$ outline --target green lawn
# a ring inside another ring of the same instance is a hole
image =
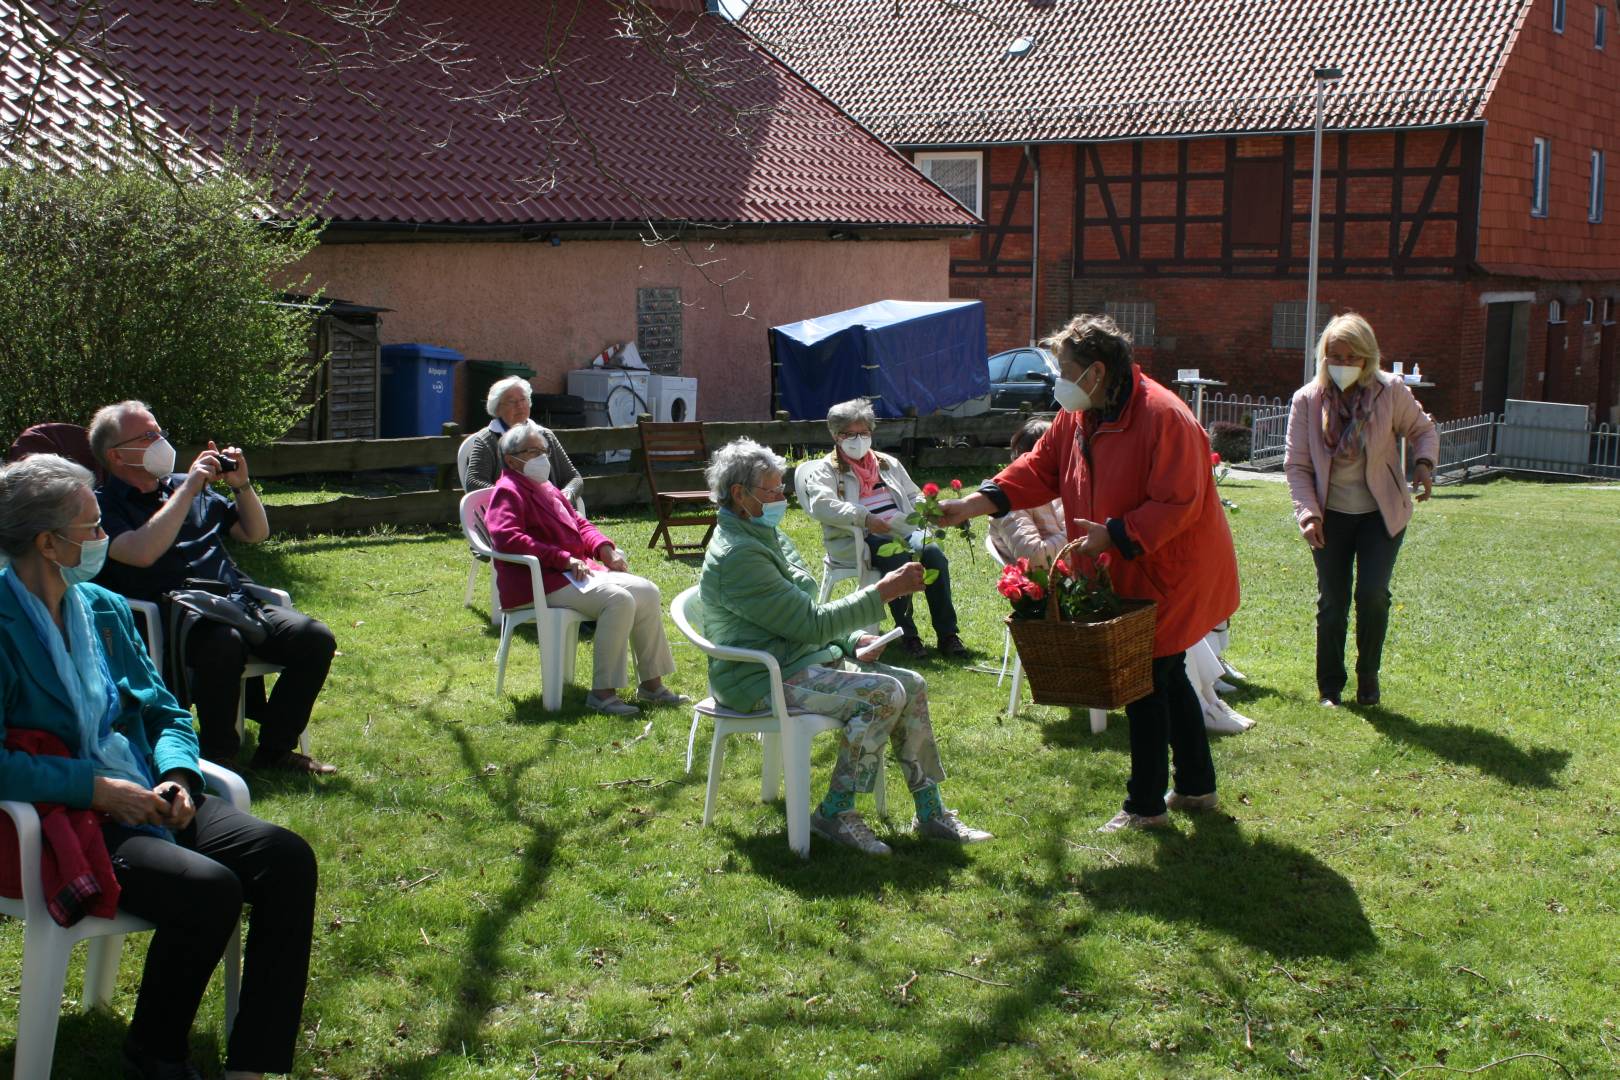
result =
[[[452,532],[274,541],[243,555],[248,569],[333,625],[342,651],[313,723],[314,750],[343,769],[324,783],[252,776],[256,811],[309,837],[321,859],[322,885],[299,1075],[356,1077],[737,1076],[1396,1076],[1444,1065],[1455,1073],[1523,1054],[1488,1071],[1492,1078],[1620,1074],[1616,773],[1620,773],[1620,490],[1504,482],[1443,489],[1415,518],[1398,567],[1382,710],[1319,710],[1312,675],[1314,576],[1280,484],[1251,479],[1228,484],[1245,591],[1229,655],[1251,680],[1234,704],[1260,725],[1214,745],[1224,810],[1158,835],[1095,835],[1122,799],[1128,747],[1122,714],[1097,738],[1082,713],[1027,705],[1009,721],[993,676],[926,661],[950,804],[999,839],[965,852],[906,838],[911,802],[890,770],[889,861],[818,845],[807,863],[788,852],[782,807],[758,802],[758,745],[733,738],[716,824],[701,828],[704,731],[695,772],[682,772],[689,713],[659,709],[651,726],[585,712],[576,687],[556,715],[541,711],[532,632],[514,650],[504,698],[496,698],[485,578],[473,610],[462,607],[466,547]],[[976,565],[951,541],[964,636],[986,664],[1000,663],[1002,603],[982,554]],[[99,1079],[114,1072],[120,1021],[68,1009],[57,1045],[58,1075]],[[695,581],[695,567],[646,552],[646,516],[600,519],[669,597]],[[1,926],[0,1044],[14,1036],[21,928]],[[220,999],[211,993],[194,1043],[211,1069],[219,1056]],[[680,691],[702,695],[704,665],[672,628]],[[138,939],[126,952],[115,1007],[127,1015],[140,971]],[[808,560],[819,561],[820,541],[797,512],[788,525]],[[812,786],[820,794],[832,749],[821,739]]]

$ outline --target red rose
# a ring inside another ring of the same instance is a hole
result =
[[[1016,581],[1005,579],[997,585],[998,590],[1002,595],[1010,600],[1016,601],[1022,596],[1022,589]]]
[[[1066,577],[1071,576],[1071,569],[1063,560],[1059,559],[1055,563],[1053,568],[1055,573],[1060,576]]]
[[[1099,568],[1106,569],[1110,567],[1112,560],[1112,554],[1109,552],[1103,552],[1097,556],[1095,561]]]
[[[1020,573],[1027,573],[1030,568],[1029,558],[1021,557],[1014,564]]]
[[[962,487],[962,482],[958,479],[951,479],[950,484],[951,488],[956,491],[960,491]]]
[[[1037,600],[1043,599],[1044,595],[1044,590],[1037,584],[1033,582],[1027,582],[1023,588],[1024,595],[1030,599]]]
[[[927,497],[932,497],[937,496],[940,490],[937,484],[930,482],[922,486],[922,494]]]
[[[1212,466],[1218,466],[1221,462],[1221,457],[1219,453],[1212,451],[1210,457]]]

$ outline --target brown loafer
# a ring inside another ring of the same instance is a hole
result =
[[[276,770],[315,775],[328,775],[337,772],[337,767],[296,751],[290,751],[278,757],[268,758],[256,753],[252,762],[252,767],[257,770]]]

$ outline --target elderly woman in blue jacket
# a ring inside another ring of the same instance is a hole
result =
[[[189,1059],[189,1032],[212,971],[222,957],[246,903],[252,906],[238,1016],[227,1044],[226,1075],[237,1080],[290,1070],[307,979],[316,883],[315,856],[300,837],[203,794],[192,716],[179,706],[150,663],[123,599],[88,582],[104,561],[108,542],[87,470],[63,458],[39,454],[0,470],[0,718],[0,785],[6,798],[98,811],[107,852],[120,887],[119,908],[156,925],[124,1050],[125,1076],[181,1080],[200,1075]],[[24,729],[56,736],[66,757],[13,750],[7,735]]]

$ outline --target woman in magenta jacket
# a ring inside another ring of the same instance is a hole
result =
[[[1240,597],[1233,541],[1212,478],[1208,437],[1183,402],[1133,363],[1129,338],[1107,316],[1079,316],[1043,344],[1059,357],[1062,376],[1053,389],[1063,410],[1033,448],[967,499],[944,503],[947,526],[979,514],[1028,508],[1062,497],[1069,537],[1085,540],[1080,553],[1093,558],[1111,551],[1111,578],[1120,596],[1157,601],[1152,694],[1125,707],[1130,722],[1131,772],[1123,809],[1101,831],[1166,826],[1166,809],[1197,811],[1216,807],[1215,774],[1200,703],[1186,675],[1185,651],[1236,610]],[[1167,753],[1174,751],[1175,787],[1168,793]]]
[[[1400,378],[1380,371],[1380,351],[1371,326],[1360,315],[1345,312],[1327,323],[1317,344],[1318,373],[1293,395],[1284,462],[1298,526],[1312,553],[1318,577],[1316,680],[1321,705],[1338,707],[1347,679],[1344,657],[1352,589],[1357,622],[1357,704],[1372,707],[1380,702],[1379,673],[1391,602],[1390,579],[1414,504],[1401,470],[1398,438],[1407,438],[1415,465],[1411,486],[1420,501],[1429,498],[1438,446],[1436,426]]]
[[[636,699],[652,705],[685,704],[689,699],[664,686],[663,677],[672,673],[675,665],[663,627],[661,597],[656,583],[628,572],[628,564],[614,543],[579,513],[551,481],[550,449],[543,429],[529,420],[509,427],[497,444],[503,467],[485,515],[485,525],[496,552],[537,556],[547,604],[576,611],[595,621],[593,687],[585,702],[590,709],[616,716],[635,716],[640,710],[618,694],[627,683],[629,654],[633,649],[639,682]],[[516,608],[534,603],[532,576],[525,565],[498,561],[494,563],[502,608]]]

